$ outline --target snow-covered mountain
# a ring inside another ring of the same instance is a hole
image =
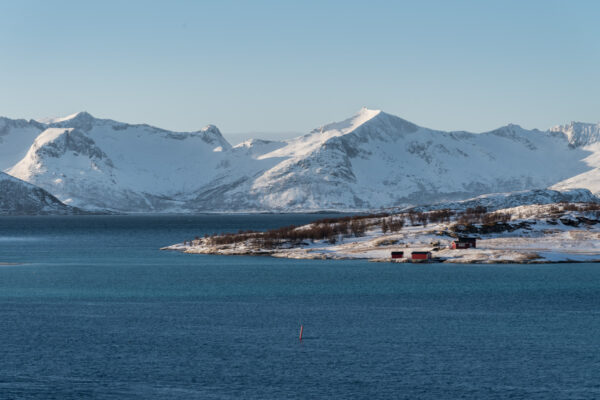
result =
[[[245,211],[355,210],[460,200],[483,194],[547,188],[567,189],[581,186],[600,193],[600,180],[596,179],[600,166],[599,125],[575,123],[545,131],[523,129],[515,124],[484,133],[450,132],[427,129],[382,111],[362,109],[358,114],[344,121],[325,125],[304,136],[284,141],[250,140],[233,147],[225,140],[217,128],[210,125],[196,132],[173,132],[145,125],[132,125],[105,119],[98,119],[84,112],[63,118],[43,121],[0,120],[0,168],[12,175],[46,189],[66,203],[89,209],[107,209],[126,212]]]
[[[182,205],[178,198],[210,181],[220,168],[219,163],[226,159],[219,153],[232,149],[216,127],[208,126],[196,132],[176,133],[145,125],[131,125],[105,119],[96,119],[85,111],[62,119],[52,120],[45,124],[20,161],[6,170],[9,174],[45,188],[66,203],[92,209],[109,209],[123,211],[147,211],[179,209]]]
[[[283,160],[256,179],[244,190],[252,200],[272,209],[303,208],[319,209],[372,208],[395,204],[424,203],[441,200],[466,198],[483,193],[542,188],[585,170],[585,165],[579,161],[585,154],[575,149],[568,149],[563,135],[537,131],[527,131],[517,126],[511,125],[483,134],[474,134],[463,132],[443,132],[422,128],[400,118],[378,111],[364,109],[356,116],[343,122],[324,126],[303,137],[289,141],[287,145],[264,155],[260,159],[278,158]]]
[[[46,191],[40,188],[0,172],[0,215],[34,215],[57,214],[65,215],[72,214],[81,214],[83,211],[66,205],[62,203],[55,197]]]

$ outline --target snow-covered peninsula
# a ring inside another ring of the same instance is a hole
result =
[[[600,205],[597,200],[584,202],[553,202],[542,204],[527,204],[502,208],[493,207],[488,200],[489,207],[473,206],[473,200],[462,203],[466,208],[440,208],[427,211],[412,209],[394,213],[385,213],[326,219],[298,227],[291,226],[265,232],[243,232],[235,234],[222,234],[192,239],[163,248],[193,254],[248,255],[267,255],[275,257],[306,259],[368,259],[372,261],[417,262],[411,258],[413,252],[428,252],[432,262],[459,263],[539,263],[562,262],[600,262]],[[454,249],[452,245],[468,238],[476,240],[476,248]],[[495,199],[509,205],[513,196],[499,197]],[[586,191],[577,191],[571,195],[584,195]],[[400,258],[392,258],[392,253],[401,254]],[[547,191],[538,191],[542,199]]]

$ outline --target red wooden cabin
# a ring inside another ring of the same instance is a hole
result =
[[[427,251],[413,251],[411,254],[412,260],[431,260],[432,256],[431,252]]]
[[[474,238],[459,238],[459,239],[452,242],[451,247],[453,249],[461,249],[476,248],[476,239]]]
[[[391,253],[391,257],[392,259],[399,258],[403,258],[404,256],[404,252],[402,251],[392,251]]]

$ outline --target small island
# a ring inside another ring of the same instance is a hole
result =
[[[457,209],[444,208],[432,209],[415,208],[400,212],[350,216],[322,219],[303,226],[289,226],[262,232],[248,231],[207,235],[162,248],[194,254],[245,255],[267,255],[275,257],[303,259],[366,259],[376,262],[428,262],[490,264],[513,263],[600,262],[600,204],[593,202],[560,202],[549,204],[530,204],[493,210],[480,206]]]

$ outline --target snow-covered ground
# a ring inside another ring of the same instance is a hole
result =
[[[283,242],[277,248],[263,248],[250,241],[232,244],[212,245],[209,239],[201,239],[173,245],[163,248],[192,254],[253,255],[268,255],[276,257],[307,259],[367,259],[378,261],[408,262],[412,251],[431,251],[434,261],[452,263],[537,263],[570,261],[600,262],[600,211],[571,211],[562,203],[540,205],[527,205],[498,210],[512,216],[509,222],[484,225],[476,223],[469,227],[459,225],[456,220],[441,223],[405,227],[398,232],[383,234],[379,218],[372,218],[366,221],[372,226],[360,237],[337,237],[334,245],[326,240],[309,241],[305,240],[298,244]],[[450,246],[457,236],[477,237],[477,249],[452,250]],[[391,260],[391,251],[404,251],[405,258]]]

